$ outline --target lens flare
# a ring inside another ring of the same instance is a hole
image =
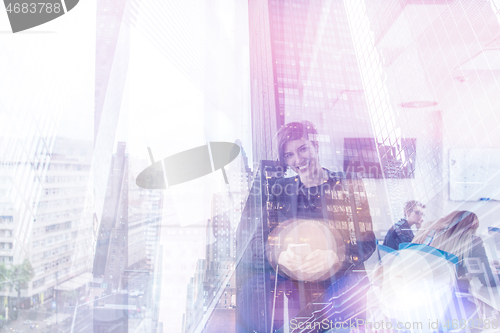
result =
[[[451,263],[443,258],[427,253],[406,249],[398,252],[386,254],[377,265],[372,276],[373,291],[379,302],[381,310],[387,316],[402,321],[416,321],[425,322],[432,320],[441,319],[452,300],[455,277],[454,269]]]

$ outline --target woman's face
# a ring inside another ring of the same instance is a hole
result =
[[[284,156],[286,164],[295,172],[300,176],[301,180],[307,178],[316,177],[318,173],[322,171],[319,161],[318,149],[313,144],[310,140],[303,139],[288,141],[284,147]]]

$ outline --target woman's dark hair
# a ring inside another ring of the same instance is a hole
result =
[[[317,137],[318,133],[314,124],[306,120],[299,122],[293,122],[286,124],[279,129],[276,136],[277,136],[279,161],[281,166],[285,167],[287,166],[286,161],[284,157],[284,152],[285,146],[288,141],[292,141],[301,139],[305,139],[311,141],[316,148],[318,148],[318,141]]]

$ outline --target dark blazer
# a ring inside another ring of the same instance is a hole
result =
[[[237,332],[268,332],[272,325],[276,330],[284,325],[282,317],[284,308],[282,301],[283,293],[288,296],[288,311],[290,320],[296,316],[310,317],[315,309],[309,304],[346,304],[347,312],[335,313],[336,318],[352,316],[356,309],[356,318],[362,318],[367,281],[363,263],[371,256],[376,247],[376,240],[373,229],[365,188],[361,179],[347,177],[342,173],[330,173],[326,183],[321,185],[319,193],[307,203],[307,207],[298,207],[304,197],[300,191],[307,192],[302,186],[299,177],[287,178],[275,178],[257,177],[254,183],[243,212],[237,233],[237,255],[240,259],[236,269],[237,297]],[[267,247],[270,235],[278,227],[291,219],[312,219],[323,222],[331,230],[335,230],[341,235],[345,250],[345,257],[341,258],[342,266],[333,276],[318,282],[295,281],[280,269],[276,272],[277,256],[269,255]],[[280,295],[274,302],[273,297],[276,288],[276,296]]]
[[[303,198],[308,196],[308,191],[303,186],[298,177],[278,179],[271,188],[267,202],[267,229],[269,234],[282,223],[291,219],[309,219],[313,218],[322,220],[330,229],[334,229],[342,236],[345,247],[345,257],[343,261],[343,266],[336,275],[335,279],[339,278],[348,271],[353,269],[358,270],[364,269],[363,263],[371,256],[376,247],[376,239],[373,231],[367,196],[363,182],[360,178],[346,178],[344,174],[328,172],[329,176],[328,180],[321,186],[319,191],[313,191],[319,195],[306,203],[309,207],[300,206],[298,199],[300,194]],[[271,266],[276,267],[277,258],[271,257]]]
[[[407,220],[403,218],[398,221],[395,225],[390,228],[385,237],[383,244],[384,245],[394,249],[395,250],[399,250],[399,245],[402,243],[409,243],[413,241],[414,235],[409,224]]]

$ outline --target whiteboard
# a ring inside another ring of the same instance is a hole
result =
[[[449,185],[449,191],[450,200],[457,201],[499,200],[500,200],[500,149],[489,148],[481,149],[476,148],[472,149],[461,149],[450,149],[449,158]]]

